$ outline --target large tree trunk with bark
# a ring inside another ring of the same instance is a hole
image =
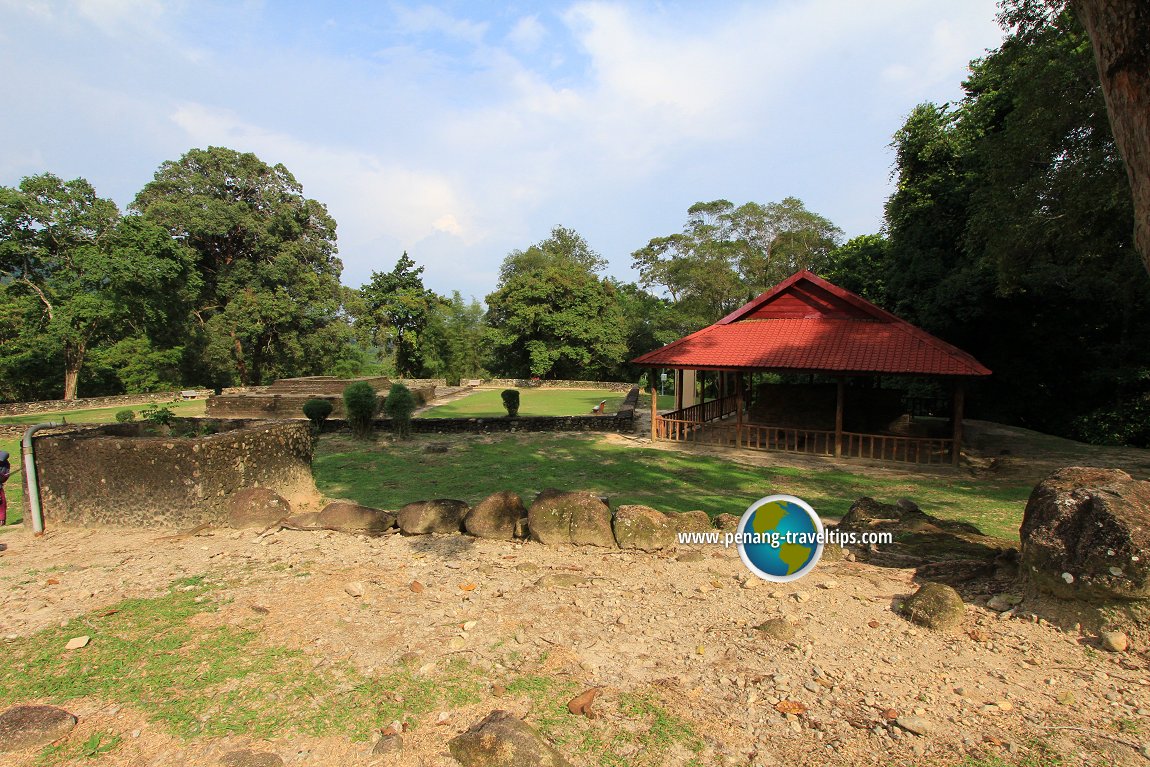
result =
[[[74,400],[78,398],[78,379],[87,347],[83,344],[66,344],[64,350],[65,373],[64,378],[64,400]]]
[[[1132,192],[1135,216],[1135,244],[1148,271],[1150,271],[1150,0],[1073,0],[1073,5],[1092,41],[1110,121],[1118,149],[1124,159]]]

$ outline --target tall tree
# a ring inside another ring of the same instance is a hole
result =
[[[424,374],[429,377],[445,377],[450,385],[457,385],[461,379],[481,378],[484,374],[487,356],[485,338],[484,312],[482,306],[473,298],[469,303],[464,301],[459,291],[454,291],[450,299],[441,298],[433,307],[423,337]]]
[[[394,353],[397,372],[400,376],[409,377],[420,376],[423,366],[422,335],[438,297],[423,286],[422,275],[424,267],[418,265],[404,252],[391,272],[373,272],[369,283],[361,288],[361,293],[367,312],[367,319],[377,343]]]
[[[132,207],[164,228],[194,255],[203,283],[192,313],[190,354],[191,375],[210,378],[217,385],[234,381],[242,385],[261,384],[274,377],[319,373],[332,365],[339,349],[331,336],[350,336],[340,313],[341,292],[339,281],[342,265],[336,257],[336,224],[322,204],[304,196],[301,185],[281,163],[270,167],[254,155],[220,147],[191,150],[178,160],[165,162],[136,198]]]
[[[94,344],[119,340],[168,322],[188,287],[197,284],[189,262],[163,230],[135,217],[121,218],[113,201],[99,198],[87,180],[64,181],[50,173],[24,178],[18,188],[0,188],[0,267],[3,271],[3,295],[11,318],[19,317],[5,345],[29,348],[29,342],[42,353],[58,354],[63,364],[63,397],[75,400],[81,371]]]
[[[1150,438],[1145,409],[1150,367],[1150,288],[1132,242],[1132,208],[1129,187],[1105,114],[1104,100],[1084,31],[1071,13],[1063,11],[1008,36],[1001,48],[973,65],[963,101],[955,106],[922,105],[915,110],[895,138],[897,187],[887,205],[888,250],[885,279],[889,304],[900,313],[975,354],[996,372],[979,398],[981,413],[1048,431],[1098,441],[1146,443]]]
[[[612,283],[596,276],[595,267],[603,261],[574,230],[556,227],[549,238],[523,251],[513,251],[504,261],[497,290],[487,297],[488,310],[487,317],[496,371],[517,376],[531,375],[545,378],[599,378],[622,362],[626,352],[622,316]]]
[[[737,206],[726,200],[695,203],[688,210],[688,220],[682,232],[650,240],[647,246],[633,252],[632,259],[644,287],[659,287],[667,291],[685,320],[688,329],[696,329],[712,322],[799,269],[822,270],[841,237],[841,231],[826,219],[806,209],[800,199],[789,197],[778,203],[761,204],[752,202]]]

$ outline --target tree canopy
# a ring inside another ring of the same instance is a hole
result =
[[[178,160],[165,162],[131,205],[147,219],[163,227],[190,252],[203,279],[188,328],[190,374],[209,379],[219,385],[234,382],[244,385],[265,383],[279,376],[317,373],[332,364],[334,351],[349,339],[346,325],[338,321],[341,297],[339,278],[343,266],[336,257],[336,224],[322,204],[303,195],[302,187],[283,165],[269,166],[254,155],[219,147],[191,150]]]

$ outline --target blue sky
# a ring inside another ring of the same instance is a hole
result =
[[[284,164],[338,222],[344,284],[359,286],[375,271],[389,271],[405,249],[424,268],[428,288],[482,298],[494,289],[503,256],[545,238],[557,223],[578,230],[610,263],[609,274],[631,280],[630,252],[681,228],[691,203],[721,198],[767,203],[793,195],[853,236],[878,231],[891,185],[891,137],[916,103],[959,99],[968,63],[1001,43],[994,0],[785,0],[686,2],[238,2],[127,0],[0,0],[0,185],[16,185],[23,176],[49,171],[66,178],[85,177],[124,208],[164,161],[176,159],[190,148],[223,145]]]

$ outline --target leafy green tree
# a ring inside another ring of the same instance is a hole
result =
[[[475,299],[466,304],[458,291],[454,291],[451,299],[439,299],[432,307],[423,336],[423,375],[427,377],[444,377],[450,385],[457,385],[461,379],[480,378],[484,376],[486,359],[484,313],[481,305]]]
[[[828,263],[822,275],[830,281],[880,306],[886,302],[886,276],[889,253],[889,241],[881,234],[856,236],[830,253]]]
[[[438,297],[424,287],[421,276],[425,267],[419,266],[404,252],[390,273],[373,272],[369,283],[361,288],[361,294],[368,324],[377,343],[394,352],[397,372],[400,376],[415,377],[421,373],[423,366],[422,334],[427,325]]]
[[[752,202],[737,206],[726,200],[696,203],[688,209],[688,220],[682,232],[650,240],[648,245],[632,253],[633,264],[640,274],[640,285],[645,286],[665,289],[691,329],[697,329],[713,322],[796,271],[804,268],[821,272],[843,234],[830,221],[806,209],[800,199],[789,197],[778,203],[761,204]]]
[[[188,290],[199,284],[189,260],[163,230],[137,217],[121,217],[113,201],[99,198],[90,184],[81,178],[66,182],[50,173],[24,178],[18,188],[0,188],[0,268],[5,319],[11,322],[0,363],[8,373],[29,372],[27,349],[63,364],[63,398],[76,399],[81,371],[90,352],[99,344],[119,340],[170,324]]]
[[[1055,13],[1009,36],[1000,48],[973,65],[963,101],[955,106],[920,105],[895,137],[897,188],[887,204],[886,292],[888,304],[903,315],[974,354],[996,372],[975,400],[976,413],[1056,433],[1094,439],[1146,439],[1145,431],[1131,426],[1142,417],[1150,387],[1150,291],[1132,243],[1132,203],[1122,164],[1105,116],[1105,103],[1086,36],[1073,14]]]
[[[259,384],[280,376],[322,373],[334,363],[336,355],[351,337],[341,311],[340,262],[336,257],[336,224],[322,204],[304,196],[301,186],[283,165],[269,166],[254,155],[220,147],[190,150],[178,160],[165,162],[136,198],[132,207],[166,230],[190,252],[203,279],[187,328],[189,375],[220,383]]]
[[[576,379],[602,377],[621,363],[626,354],[623,320],[613,284],[594,275],[593,265],[603,261],[589,249],[583,238],[563,227],[556,227],[548,239],[523,251],[513,251],[504,261],[497,290],[487,297],[487,321],[496,370],[509,375]]]

